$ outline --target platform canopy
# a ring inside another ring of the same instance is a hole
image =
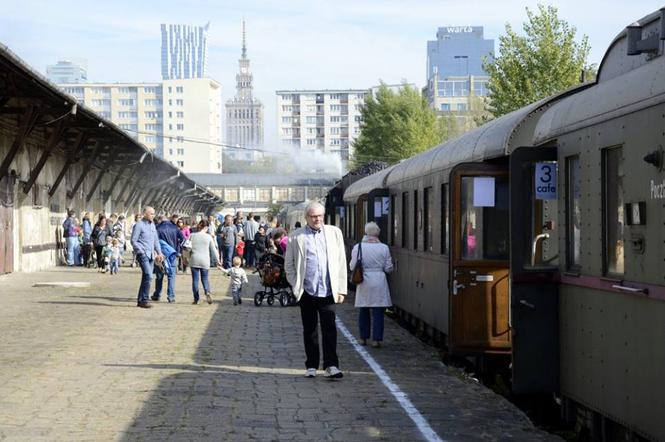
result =
[[[63,175],[70,164],[81,161],[87,171],[92,168],[101,171],[97,181],[101,181],[101,175],[111,173],[128,194],[142,192],[149,195],[148,189],[163,190],[153,193],[162,200],[168,198],[179,201],[179,205],[201,211],[210,211],[223,205],[223,200],[188,177],[181,170],[157,156],[115,124],[84,105],[49,81],[38,72],[34,70],[5,46],[0,43],[0,118],[18,118],[19,127],[35,127],[47,125],[57,129],[59,138],[54,143],[45,143],[42,158],[31,171],[23,190],[27,193],[41,171],[50,154],[58,152],[68,158]],[[0,159],[0,179],[10,174],[10,167],[23,142],[15,142],[5,156]],[[51,197],[59,185],[61,177],[51,184]],[[126,181],[132,181],[132,185],[125,189]],[[153,201],[143,201],[148,204]]]

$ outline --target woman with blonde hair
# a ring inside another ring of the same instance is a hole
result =
[[[356,288],[355,307],[359,308],[359,318],[360,344],[366,345],[371,333],[373,347],[380,347],[383,340],[384,322],[384,309],[392,305],[386,274],[392,272],[393,268],[392,260],[388,246],[379,241],[380,227],[374,222],[370,222],[365,225],[365,235],[360,243],[356,244],[353,248],[351,255],[350,270],[354,269],[359,259],[362,263],[363,271],[363,282],[359,283]]]

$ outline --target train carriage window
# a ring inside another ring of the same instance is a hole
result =
[[[432,212],[434,195],[433,194],[432,187],[428,187],[424,189],[424,202],[423,200],[424,208],[424,250],[428,252],[433,252],[432,237]]]
[[[418,192],[416,189],[413,193],[413,214],[414,218],[413,239],[413,249],[416,250],[418,249],[418,238],[419,230],[422,226],[421,212],[419,212],[418,201]]]
[[[567,211],[566,215],[567,229],[567,268],[574,270],[580,268],[580,249],[581,227],[581,203],[580,199],[581,191],[580,163],[579,156],[573,156],[566,159],[566,169],[567,173],[566,178],[566,207]]]
[[[349,238],[349,216],[345,216],[344,219],[344,231],[347,238]],[[349,206],[350,205],[345,205],[345,210],[347,215],[350,215]]]
[[[441,184],[441,217],[440,215],[441,222],[441,254],[447,254],[449,250],[449,235],[450,231],[449,224],[450,220],[449,215],[449,197],[448,184]]]
[[[508,200],[509,196],[508,177],[504,176],[492,177],[494,190],[493,197],[481,202],[474,191],[479,192],[479,190],[474,188],[476,184],[480,184],[475,177],[466,176],[461,178],[461,204],[460,208],[461,216],[459,225],[461,238],[461,258],[465,260],[507,260],[509,256],[508,244],[509,232]],[[488,192],[484,188],[481,192]]]
[[[390,215],[392,224],[391,235],[391,245],[396,245],[396,241],[398,230],[398,223],[396,217],[396,205],[395,207],[396,200],[396,196],[391,194],[390,199]]]
[[[356,239],[355,232],[356,212],[356,205],[350,205],[350,235],[348,236],[354,240]]]
[[[402,222],[401,237],[401,244],[402,248],[407,248],[407,225],[408,217],[407,219],[408,207],[408,192],[402,192],[401,211],[401,218]]]
[[[624,242],[623,238],[625,221],[624,215],[623,186],[623,167],[622,148],[604,149],[603,164],[603,203],[604,225],[604,269],[606,274],[624,274]]]

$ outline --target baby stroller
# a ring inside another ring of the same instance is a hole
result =
[[[282,307],[294,305],[298,302],[292,292],[291,286],[287,283],[284,267],[284,257],[273,253],[267,253],[260,258],[255,272],[258,272],[263,285],[263,290],[257,291],[254,297],[254,303],[257,307],[260,306],[265,298],[268,305],[273,305],[276,297],[277,297]]]

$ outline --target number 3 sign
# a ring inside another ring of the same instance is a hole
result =
[[[548,163],[536,163],[535,183],[536,199],[541,200],[557,199],[557,186],[556,163]]]

